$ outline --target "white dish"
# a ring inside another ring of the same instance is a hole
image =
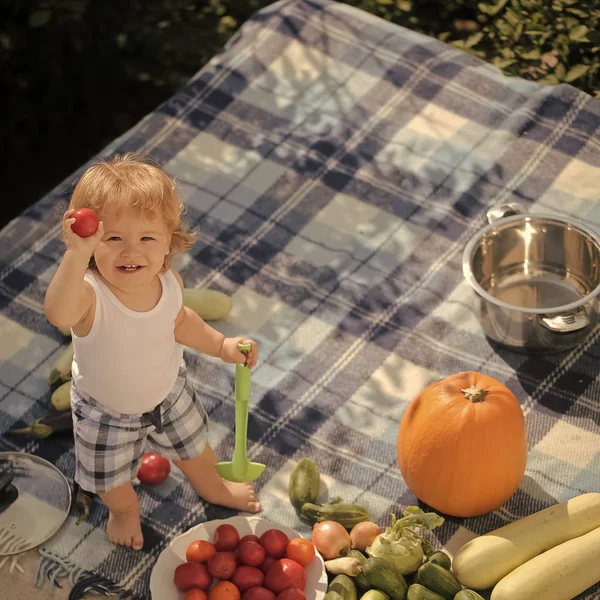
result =
[[[269,529],[275,528],[284,532],[290,539],[300,537],[299,533],[288,527],[278,525],[258,517],[244,517],[239,516],[221,520],[214,520],[202,523],[173,539],[159,556],[150,576],[150,591],[153,600],[183,600],[184,594],[175,587],[173,580],[173,575],[176,567],[185,562],[186,549],[191,542],[197,540],[212,540],[214,532],[218,526],[225,523],[233,525],[238,531],[241,537],[245,535],[254,534],[259,536]],[[322,600],[325,594],[328,583],[327,575],[322,557],[317,553],[315,560],[306,569],[307,581],[304,593],[307,600]]]

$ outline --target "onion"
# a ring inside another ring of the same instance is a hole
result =
[[[351,540],[352,547],[361,551],[364,551],[369,546],[370,546],[376,537],[382,533],[381,528],[375,523],[368,521],[364,521],[356,524],[352,529],[349,535]]]
[[[351,541],[350,536],[346,529],[339,523],[330,520],[326,520],[314,525],[312,532],[312,541],[315,547],[318,551],[327,561],[339,557],[343,550],[345,552],[351,548]]]

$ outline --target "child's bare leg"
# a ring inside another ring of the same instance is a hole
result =
[[[142,549],[143,543],[143,537],[141,529],[139,501],[131,483],[127,483],[116,488],[108,492],[100,494],[102,500],[109,510],[109,517],[107,527],[107,536],[111,542],[138,550]]]
[[[181,461],[174,461],[175,465],[180,468],[198,495],[211,503],[225,506],[243,511],[255,513],[262,510],[251,483],[236,483],[223,480],[214,467],[217,461],[216,456],[211,447],[207,444],[201,455],[192,459]]]

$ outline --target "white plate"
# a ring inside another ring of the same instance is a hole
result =
[[[290,539],[301,537],[299,533],[288,527],[278,525],[257,517],[242,517],[238,516],[222,520],[213,520],[197,525],[186,532],[173,539],[160,555],[152,571],[150,579],[150,590],[153,600],[183,600],[184,594],[175,587],[173,580],[173,575],[176,567],[185,562],[186,549],[193,540],[212,540],[214,532],[218,526],[225,523],[233,525],[239,532],[240,537],[251,534],[260,535],[269,529],[275,528],[284,532]],[[317,551],[315,560],[306,568],[307,580],[304,592],[307,600],[322,600],[325,594],[328,582],[323,560]]]

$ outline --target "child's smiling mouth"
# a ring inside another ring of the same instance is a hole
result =
[[[141,265],[129,264],[131,265],[122,265],[117,267],[118,270],[125,273],[133,273],[145,268]]]

